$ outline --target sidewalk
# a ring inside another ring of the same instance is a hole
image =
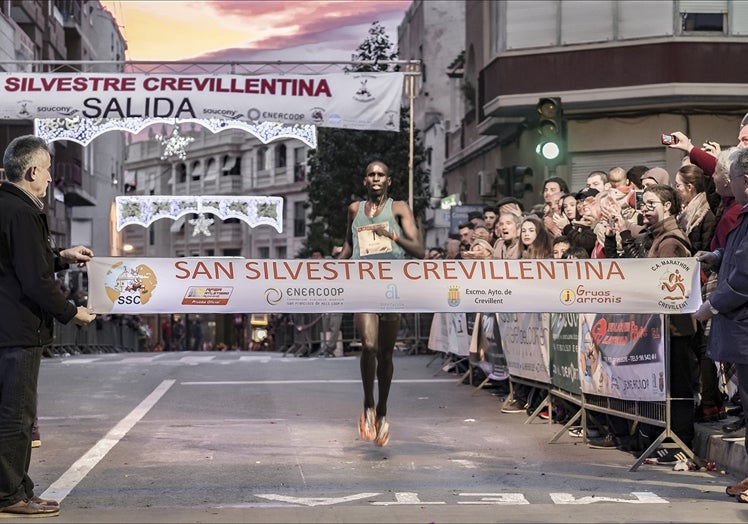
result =
[[[723,470],[728,474],[738,478],[748,477],[748,456],[745,449],[744,438],[737,441],[727,441],[722,439],[723,433],[721,429],[723,425],[735,421],[738,417],[731,416],[726,419],[710,423],[699,423],[695,424],[694,452],[697,456],[715,463],[718,471]]]

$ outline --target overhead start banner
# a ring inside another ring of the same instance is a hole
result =
[[[98,257],[88,263],[89,306],[97,313],[141,314],[153,313],[396,312],[449,312],[628,313],[688,313],[696,311],[701,304],[699,265],[695,258],[635,259],[502,260],[343,260],[324,259],[256,260],[235,258],[118,258]]]
[[[366,130],[381,130],[398,131],[404,73],[351,73],[312,75],[267,74],[254,76],[236,75],[198,75],[115,73],[0,73],[0,118],[13,119],[76,117],[92,119],[141,118],[187,118],[238,120],[254,122],[270,121],[288,124],[312,124],[317,126]]]

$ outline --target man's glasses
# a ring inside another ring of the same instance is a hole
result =
[[[656,205],[663,203],[660,201],[656,201],[644,202],[644,201],[640,204],[640,208],[642,208],[643,207],[649,211],[653,211],[656,209]]]

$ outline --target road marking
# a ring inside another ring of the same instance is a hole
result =
[[[62,363],[67,365],[72,364],[87,364],[95,362],[102,360],[103,359],[97,358],[81,358],[79,359],[67,360],[63,360]]]
[[[475,501],[459,501],[456,503],[463,505],[483,505],[487,504],[500,505],[523,505],[530,504],[523,494],[519,493],[460,493],[459,496],[480,497],[480,499]]]
[[[614,497],[587,496],[576,499],[571,493],[550,493],[549,495],[555,504],[589,504],[599,502],[613,502],[639,504],[668,503],[668,501],[651,492],[631,492],[635,499],[626,499]]]
[[[240,356],[238,361],[245,362],[256,362],[267,363],[273,360],[269,357],[257,356]]]
[[[141,357],[126,357],[121,359],[120,362],[125,364],[136,363],[149,363],[160,357],[158,356],[143,356]]]
[[[216,356],[185,356],[180,359],[181,362],[192,365],[196,365],[212,361]]]
[[[461,459],[450,459],[451,461],[460,465],[467,469],[475,469],[478,467],[477,466],[473,461]]]
[[[175,382],[175,380],[165,380],[147,397],[101,439],[85,454],[79,459],[41,495],[42,498],[62,501],[128,432],[135,424],[141,420]]]
[[[395,492],[395,497],[396,501],[392,502],[372,502],[372,505],[390,506],[393,505],[442,505],[447,503],[443,501],[433,501],[429,502],[421,501],[417,493],[411,492]]]
[[[301,384],[358,384],[362,381],[359,379],[337,379],[335,380],[278,380],[256,381],[195,381],[181,382],[180,385],[276,385]],[[394,383],[405,383],[409,384],[420,383],[441,383],[446,382],[453,383],[455,379],[402,379],[391,381]]]
[[[366,498],[374,497],[379,495],[379,493],[361,493],[342,497],[295,497],[273,494],[256,494],[255,496],[271,500],[297,505],[301,505],[309,507],[330,505],[359,500]]]

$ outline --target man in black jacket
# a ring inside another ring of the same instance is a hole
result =
[[[69,264],[82,264],[91,259],[93,252],[82,246],[56,251],[50,246],[48,225],[43,203],[50,181],[51,156],[45,142],[37,137],[29,135],[16,138],[9,144],[4,154],[3,161],[7,181],[0,185],[0,309],[3,313],[0,317],[0,513],[23,517],[39,517],[54,516],[59,513],[59,503],[35,496],[29,474],[32,426],[36,413],[38,377],[43,347],[51,343],[54,319],[64,324],[73,321],[79,325],[86,325],[95,319],[95,314],[85,306],[76,306],[67,300],[55,278],[55,272],[67,268]]]

